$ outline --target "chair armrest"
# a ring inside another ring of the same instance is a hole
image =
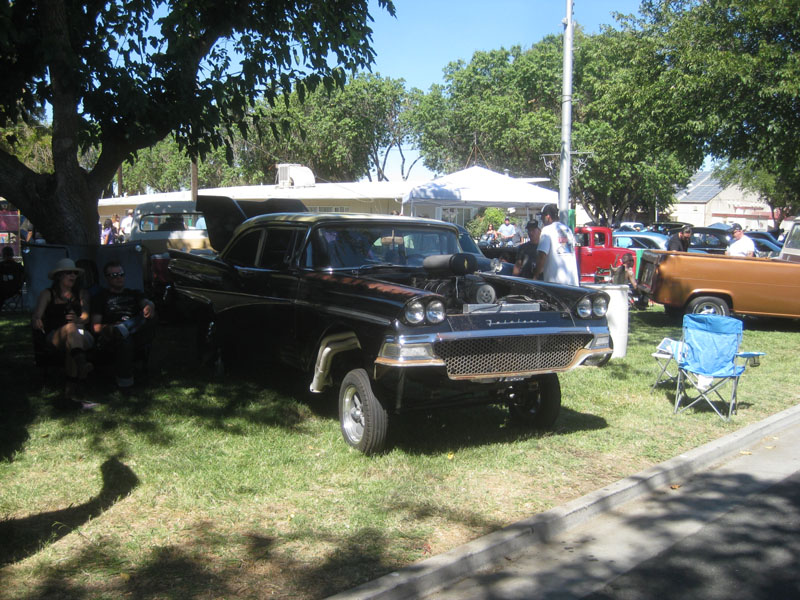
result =
[[[760,365],[760,357],[766,354],[763,352],[738,352],[736,355],[736,359],[742,359],[744,364],[749,366],[756,367]]]

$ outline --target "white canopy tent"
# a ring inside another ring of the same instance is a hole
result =
[[[559,202],[557,192],[529,183],[530,179],[516,179],[478,166],[474,166],[413,187],[403,198],[404,213],[415,215],[415,204],[443,207],[470,207],[475,208],[484,207],[540,209],[546,204]],[[535,181],[546,181],[546,179],[538,179]]]

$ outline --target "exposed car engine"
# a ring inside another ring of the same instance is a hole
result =
[[[446,310],[461,310],[464,305],[509,304],[529,304],[534,303],[540,306],[539,310],[561,310],[560,305],[546,291],[538,290],[534,298],[529,288],[516,290],[513,283],[496,281],[490,282],[484,276],[475,273],[477,265],[473,256],[468,254],[452,254],[427,257],[423,264],[426,273],[425,277],[415,277],[411,285],[441,295],[445,300]]]

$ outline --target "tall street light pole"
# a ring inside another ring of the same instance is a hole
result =
[[[566,0],[566,16],[563,22],[565,27],[563,42],[562,109],[561,148],[559,181],[559,217],[561,222],[569,224],[570,187],[571,165],[571,132],[572,110],[572,70],[573,48],[573,0]]]

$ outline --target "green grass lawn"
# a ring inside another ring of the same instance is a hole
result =
[[[321,598],[443,551],[581,495],[796,404],[800,398],[794,367],[799,366],[800,322],[747,320],[743,349],[767,351],[761,366],[741,378],[739,414],[728,424],[707,410],[672,415],[673,389],[649,390],[657,371],[650,354],[662,337],[680,337],[680,326],[657,308],[631,315],[628,355],[601,368],[584,367],[561,376],[563,407],[555,431],[542,435],[510,425],[503,407],[486,407],[412,415],[393,421],[390,451],[370,459],[348,448],[339,433],[335,394],[311,396],[304,378],[286,369],[262,367],[223,378],[195,368],[191,330],[165,325],[159,331],[148,379],[129,396],[120,396],[100,372],[87,393],[104,404],[90,413],[65,413],[52,408],[61,388],[55,372],[45,377],[33,365],[27,316],[0,318],[2,421],[0,428],[0,598]]]

